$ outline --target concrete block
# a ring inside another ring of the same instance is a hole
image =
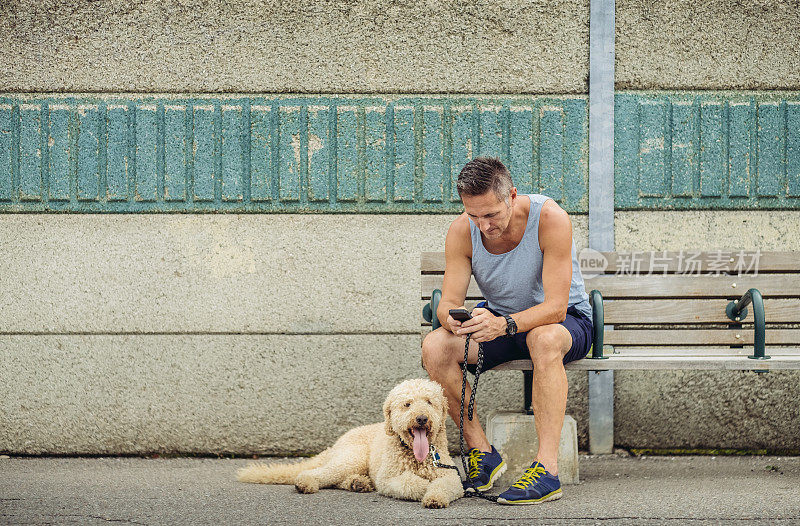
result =
[[[494,484],[501,487],[506,487],[515,482],[524,469],[528,467],[535,457],[538,449],[538,440],[535,427],[534,416],[518,412],[497,412],[490,415],[487,420],[487,438],[502,455],[508,466],[506,473]],[[563,423],[558,455],[559,477],[562,484],[577,484],[579,480],[577,430],[576,420],[567,414]]]

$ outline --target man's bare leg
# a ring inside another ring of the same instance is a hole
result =
[[[539,449],[535,460],[539,461],[552,475],[558,475],[558,450],[566,407],[568,384],[562,359],[572,346],[572,338],[568,330],[561,324],[552,324],[538,327],[529,332],[526,339],[533,364],[533,406],[536,429],[539,442]]]
[[[443,328],[439,328],[427,335],[422,345],[423,363],[431,379],[437,382],[442,386],[448,401],[448,414],[458,426],[462,383],[462,366],[464,355],[465,338],[453,334]],[[468,420],[468,409],[470,394],[470,385],[467,381],[463,421],[463,427],[465,442],[469,448],[475,448],[487,452],[491,452],[491,447],[477,418],[477,406],[473,407],[473,421]],[[468,363],[476,363],[478,347],[477,343],[470,341]]]

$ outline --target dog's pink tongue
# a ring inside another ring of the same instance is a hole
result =
[[[413,449],[415,457],[421,463],[427,456],[429,452],[429,444],[427,434],[425,429],[413,429],[414,438],[413,443]]]

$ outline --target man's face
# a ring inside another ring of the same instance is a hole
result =
[[[466,212],[470,218],[478,227],[487,239],[498,239],[506,230],[511,220],[513,207],[516,197],[516,188],[512,188],[509,197],[510,207],[502,200],[498,199],[495,193],[491,190],[482,195],[472,196],[462,196],[462,201]]]

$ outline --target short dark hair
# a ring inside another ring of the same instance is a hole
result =
[[[457,190],[460,196],[471,196],[482,195],[489,191],[493,191],[499,200],[509,205],[508,198],[513,185],[509,171],[498,158],[486,157],[477,157],[467,163],[458,175],[457,184]]]

